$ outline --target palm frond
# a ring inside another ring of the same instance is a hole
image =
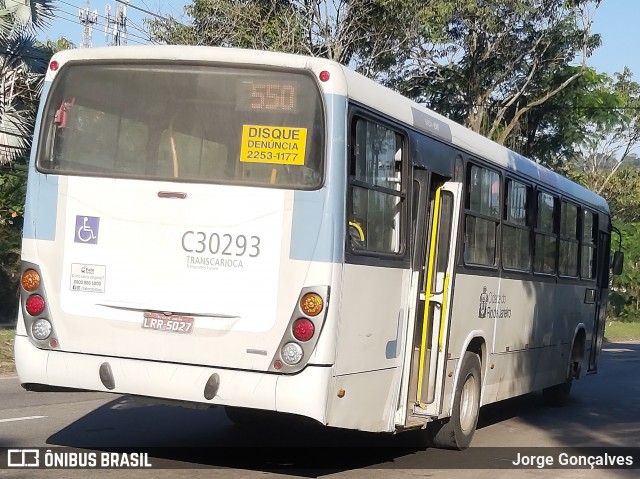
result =
[[[14,30],[10,36],[4,38],[0,38],[0,55],[3,59],[3,67],[31,73],[45,74],[46,70],[51,54],[49,51],[38,46],[36,38],[34,34],[26,30]]]
[[[10,31],[16,28],[26,28],[31,30],[42,29],[47,27],[51,22],[54,16],[54,9],[52,0],[21,0],[0,0],[0,36],[9,34]]]

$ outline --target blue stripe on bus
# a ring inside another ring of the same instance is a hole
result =
[[[23,238],[30,239],[46,240],[55,241],[58,193],[58,177],[53,175],[44,175],[35,170],[36,150],[40,129],[42,110],[50,88],[51,82],[44,82],[41,98],[40,109],[34,132],[33,145],[29,162],[29,179],[27,187],[23,233]]]
[[[338,95],[325,95],[327,125],[326,134],[332,141],[327,144],[326,159],[331,158],[331,162],[327,161],[325,186],[318,191],[295,191],[294,196],[293,215],[291,237],[290,259],[298,260],[328,262],[342,262],[344,257],[346,169],[346,97]]]

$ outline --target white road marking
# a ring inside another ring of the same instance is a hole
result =
[[[31,416],[27,417],[10,418],[6,419],[0,419],[0,423],[11,422],[27,420],[38,419],[46,418],[49,416]]]
[[[11,379],[16,379],[19,377],[15,376],[2,376],[4,377],[0,377],[0,380]]]

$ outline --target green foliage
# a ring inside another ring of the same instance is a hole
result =
[[[624,105],[624,100],[611,87],[612,78],[605,74],[600,74],[590,68],[585,68],[580,76],[546,102],[530,110],[522,119],[518,134],[513,136],[513,140],[516,144],[511,146],[526,156],[553,168],[561,168],[566,161],[580,157],[582,146],[587,138],[592,138],[595,131],[611,128],[619,122],[621,110],[616,109]],[[546,88],[553,89],[577,72],[579,67],[569,66],[546,79]]]
[[[52,51],[35,41],[35,31],[47,25],[53,14],[50,0],[0,0],[0,100],[0,194],[0,319],[14,317],[17,305],[17,287],[24,199],[26,186],[27,158],[30,150],[37,106],[44,76]]]
[[[623,321],[640,321],[640,222],[628,223],[617,221],[616,225],[620,230],[622,234],[622,250],[625,254],[625,258],[623,272],[620,276],[614,276],[612,280],[611,296],[610,300],[613,316]],[[616,250],[617,246],[616,242],[617,238],[615,233],[612,238],[613,242],[613,249]]]
[[[14,162],[13,167],[0,168],[0,319],[14,317],[18,303],[17,297],[21,238],[24,200],[26,185],[26,164],[18,164]]]
[[[303,2],[288,0],[193,0],[184,10],[189,19],[185,25],[170,17],[168,21],[155,19],[147,22],[153,41],[171,44],[220,46],[286,52],[328,58],[349,66],[372,77],[384,78],[387,71],[397,64],[409,48],[418,28],[416,10],[423,10],[430,1],[417,3],[400,0],[319,0],[315,2]]]
[[[623,322],[613,320],[615,321],[608,321],[605,328],[605,339],[608,341],[629,341],[633,340],[636,341],[640,340],[640,321],[632,322]]]
[[[574,67],[575,62],[585,58],[600,44],[599,36],[590,34],[589,18],[600,1],[532,0],[488,0],[481,2],[471,0],[443,1],[428,2],[435,8],[421,11],[422,37],[408,55],[409,70],[397,84],[400,89],[411,96],[430,105],[434,109],[499,142],[521,151],[521,138],[530,138],[542,130],[527,121],[533,110],[545,104],[585,73],[585,66]]]

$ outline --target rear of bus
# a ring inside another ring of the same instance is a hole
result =
[[[15,349],[19,379],[27,389],[62,387],[133,394],[177,400],[291,412],[323,420],[335,346],[330,294],[339,277],[344,235],[344,179],[336,180],[334,191],[327,176],[344,177],[343,165],[328,166],[326,151],[335,150],[344,157],[344,143],[327,145],[327,128],[332,126],[335,107],[321,90],[322,78],[339,75],[339,67],[285,55],[205,48],[147,47],[81,50],[56,54],[48,70],[30,166],[23,246],[21,305]]]

